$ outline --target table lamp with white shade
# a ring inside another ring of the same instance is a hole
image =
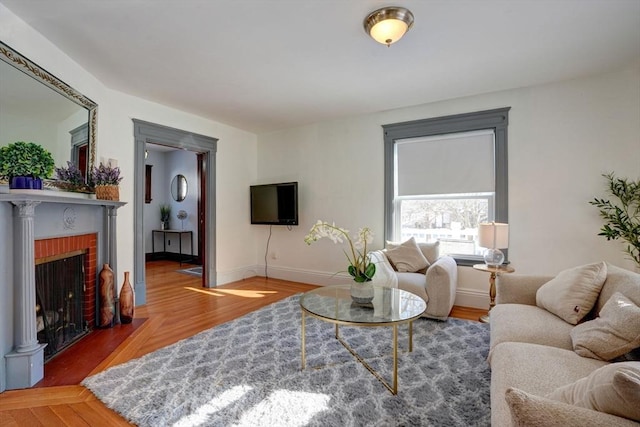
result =
[[[500,223],[493,222],[489,223],[483,223],[479,224],[478,237],[478,246],[486,248],[484,255],[484,261],[488,266],[497,267],[504,263],[505,257],[503,253],[500,249],[504,249],[508,248],[509,232],[509,226],[505,223]]]

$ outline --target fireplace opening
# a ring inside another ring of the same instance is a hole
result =
[[[44,351],[45,362],[90,332],[90,322],[85,317],[85,264],[86,250],[79,250],[73,252],[41,259],[36,262],[35,278],[36,286],[36,315],[37,337],[39,342],[47,344]]]

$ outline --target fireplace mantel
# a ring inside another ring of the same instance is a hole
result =
[[[32,387],[44,377],[43,345],[37,341],[36,317],[34,308],[36,304],[35,289],[35,269],[34,242],[37,238],[70,235],[91,231],[98,233],[99,263],[109,263],[115,271],[117,257],[116,234],[116,210],[126,203],[121,202],[64,196],[63,192],[32,191],[23,193],[0,194],[0,202],[7,202],[0,209],[0,221],[4,221],[9,231],[4,242],[5,258],[0,260],[0,270],[8,271],[12,270],[13,274],[8,275],[6,284],[0,283],[0,296],[10,296],[13,304],[8,307],[11,312],[0,315],[0,323],[7,322],[12,326],[10,330],[0,331],[0,338],[4,332],[11,335],[0,342],[0,350],[3,357],[0,373],[4,377],[0,383],[0,390]],[[0,246],[0,256],[4,250]]]
[[[118,208],[125,205],[125,202],[105,200],[93,199],[81,197],[76,197],[66,196],[67,193],[60,191],[34,190],[21,190],[24,192],[15,192],[0,194],[0,202],[2,201],[11,203],[28,201],[46,203],[76,204],[102,206],[108,206]]]

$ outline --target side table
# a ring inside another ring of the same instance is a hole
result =
[[[506,266],[500,266],[496,267],[485,264],[476,264],[472,267],[477,270],[486,272],[490,273],[489,284],[490,282],[490,305],[488,313],[484,315],[479,318],[480,322],[489,323],[490,319],[490,311],[495,305],[496,288],[495,287],[495,280],[498,275],[502,273],[511,273],[515,271],[512,267]]]
[[[186,235],[190,236],[190,242],[191,248],[190,255],[193,260],[193,232],[190,230],[152,230],[152,253],[155,253],[155,233],[159,233],[163,234],[163,252],[166,256],[166,234],[177,234],[179,243],[179,258],[180,266],[182,266],[183,261],[182,239],[182,235]]]

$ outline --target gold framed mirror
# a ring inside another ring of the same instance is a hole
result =
[[[68,161],[74,162],[86,178],[91,167],[95,164],[97,119],[97,104],[93,101],[39,66],[4,43],[0,42],[0,146],[19,141],[27,141],[37,143],[52,153],[56,167],[66,166]]]

